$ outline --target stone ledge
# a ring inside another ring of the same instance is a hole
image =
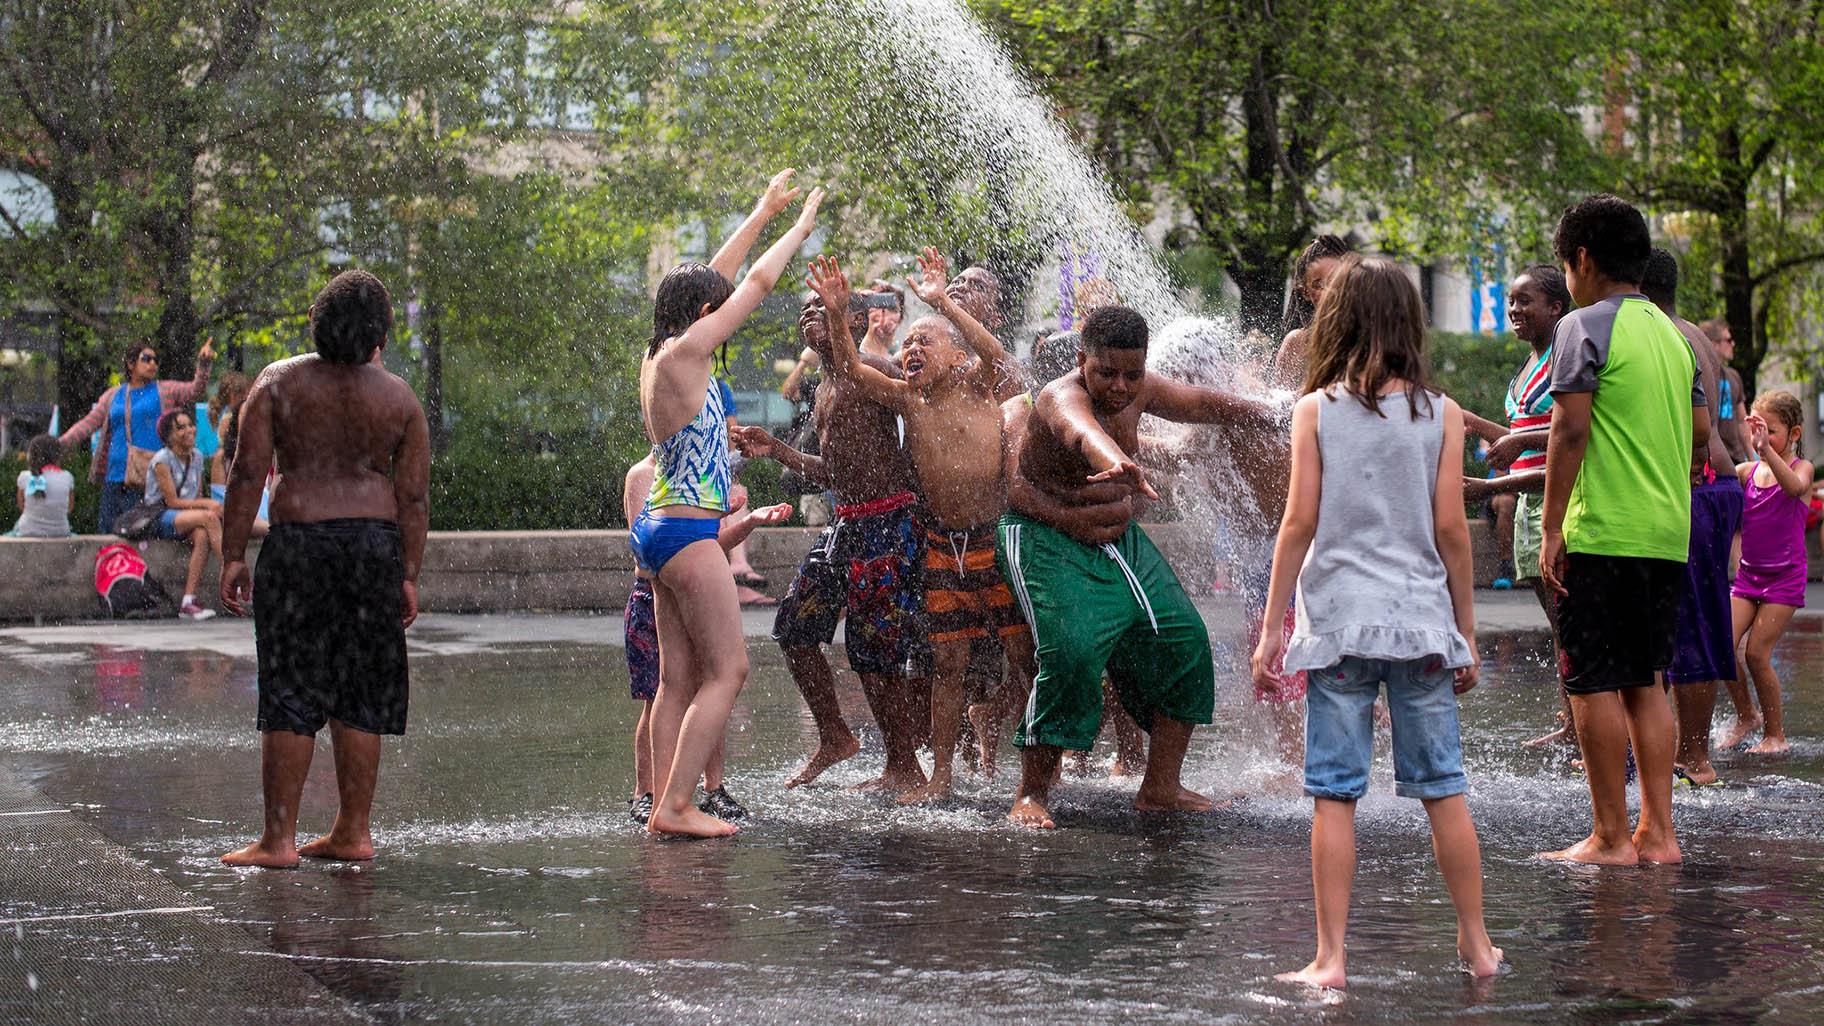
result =
[[[422,608],[428,612],[586,611],[617,610],[624,606],[631,579],[628,531],[431,532],[419,585]],[[81,535],[65,539],[0,539],[0,621],[53,622],[96,618],[102,610],[92,586],[95,553],[119,539],[103,535]],[[796,567],[819,534],[814,528],[783,527],[757,529],[748,542],[749,561],[770,580],[770,594],[782,597]],[[1152,524],[1146,530],[1191,587],[1206,586],[1213,579],[1215,562],[1204,534],[1187,524]],[[138,543],[152,572],[175,598],[182,586],[189,553],[184,543],[155,540]],[[1479,586],[1493,576],[1493,534],[1482,522],[1473,522]],[[216,607],[219,569],[212,560],[200,588],[205,605]],[[259,542],[249,545],[249,562],[257,562]]]

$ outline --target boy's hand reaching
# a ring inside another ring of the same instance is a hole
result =
[[[782,444],[764,428],[756,426],[738,426],[730,429],[730,437],[737,450],[746,457],[776,459]]]
[[[1143,469],[1131,460],[1123,460],[1110,468],[1088,476],[1086,480],[1091,484],[1109,481],[1124,481],[1136,491],[1158,501],[1159,495],[1147,480]]]
[[[850,295],[850,286],[837,260],[830,256],[813,257],[807,279],[807,286],[821,298],[827,316],[833,319],[846,317]]]
[[[921,300],[934,309],[939,309],[947,297],[946,290],[948,285],[947,262],[936,247],[926,247],[917,257],[920,273],[917,278],[907,277],[908,285]]]

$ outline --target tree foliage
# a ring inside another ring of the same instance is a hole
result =
[[[1576,109],[1584,68],[1561,33],[1567,19],[1559,10],[1481,0],[1275,0],[976,0],[976,6],[998,26],[1136,202],[1159,200],[1181,210],[1188,227],[1178,244],[1208,247],[1240,291],[1244,326],[1276,330],[1290,257],[1322,226],[1367,224],[1381,249],[1407,253],[1436,252],[1520,211],[1555,209],[1559,198],[1585,180],[1585,150]],[[1536,242],[1541,219],[1523,215],[1508,222],[1507,232]]]

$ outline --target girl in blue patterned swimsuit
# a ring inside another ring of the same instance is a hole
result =
[[[639,566],[653,576],[662,677],[651,723],[654,773],[664,781],[648,823],[648,831],[706,837],[732,835],[736,827],[693,806],[697,782],[721,740],[728,715],[746,679],[748,666],[734,581],[726,555],[716,540],[721,520],[730,511],[727,427],[721,392],[711,374],[712,358],[772,289],[813,228],[823,190],[812,189],[796,222],[753,266],[737,288],[730,283],[764,226],[797,196],[790,168],[776,175],[755,208],[709,264],[683,263],[664,275],[655,298],[654,333],[642,360],[640,383],[641,416],[657,462],[652,489],[631,530],[634,554]]]

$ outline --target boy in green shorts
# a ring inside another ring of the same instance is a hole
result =
[[[1146,769],[1134,806],[1143,811],[1210,811],[1212,801],[1181,786],[1180,771],[1194,724],[1211,722],[1215,681],[1207,629],[1174,573],[1141,529],[1130,521],[1116,539],[1099,545],[1077,540],[1068,533],[1073,525],[1047,520],[1047,510],[1022,501],[1016,490],[1012,509],[999,521],[999,565],[1034,632],[1040,669],[1014,739],[1022,751],[1022,778],[1009,819],[1026,826],[1052,828],[1048,797],[1062,749],[1088,750],[1097,738],[1102,712],[1101,678],[1106,669],[1126,709],[1151,736]],[[1142,414],[1186,423],[1243,423],[1263,429],[1273,425],[1274,413],[1264,405],[1146,373],[1148,330],[1144,317],[1128,308],[1110,305],[1094,312],[1084,325],[1076,371],[1052,382],[1038,394],[1018,454],[1020,477],[1067,505],[1092,501],[1081,492],[1086,483],[1113,482],[1150,497],[1157,497],[1134,458]]]
[[[1707,444],[1710,420],[1694,354],[1686,337],[1638,288],[1652,247],[1644,217],[1621,199],[1604,195],[1584,200],[1564,213],[1553,243],[1578,308],[1560,320],[1554,337],[1551,378],[1554,403],[1547,453],[1541,575],[1558,594],[1564,683],[1571,700],[1592,800],[1593,828],[1589,837],[1547,859],[1614,865],[1681,861],[1670,810],[1675,731],[1671,707],[1657,677],[1673,663],[1676,616],[1688,557],[1693,449]],[[1631,737],[1639,770],[1641,809],[1638,828],[1629,830],[1624,771]]]

